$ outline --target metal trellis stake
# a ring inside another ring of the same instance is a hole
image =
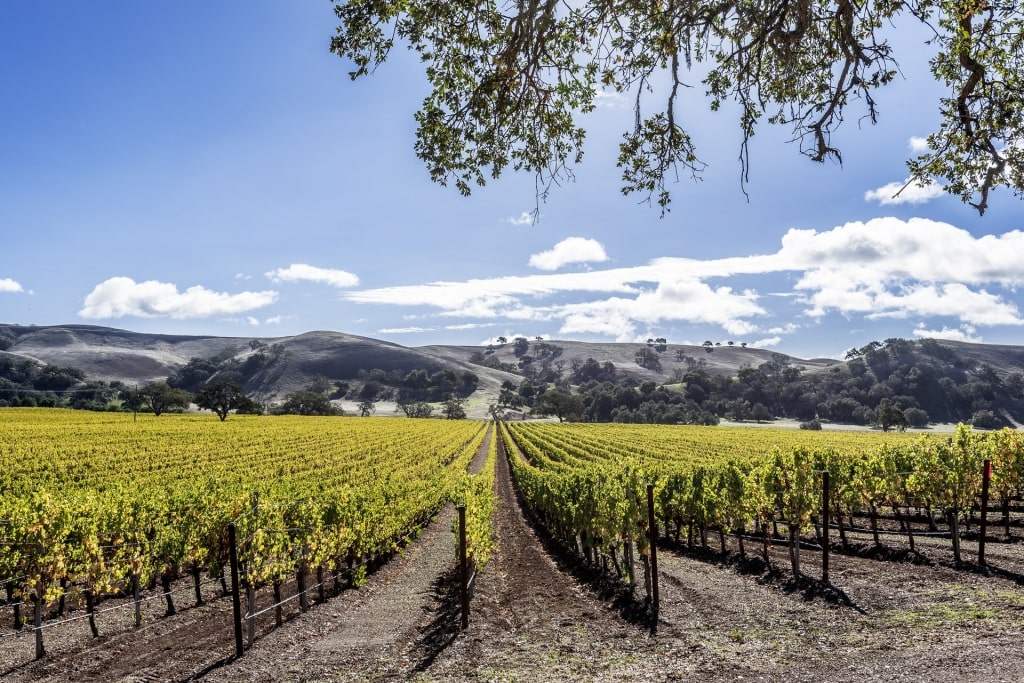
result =
[[[830,549],[829,532],[830,519],[829,518],[829,512],[830,476],[828,471],[823,471],[822,476],[822,582],[827,585],[829,582],[829,553]]]
[[[232,599],[236,657],[241,657],[244,651],[242,625],[238,563],[237,555],[236,528],[235,524],[231,522],[228,526],[229,552],[230,570],[232,582]]]

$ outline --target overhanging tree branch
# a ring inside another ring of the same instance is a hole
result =
[[[901,19],[924,23],[934,30],[932,75],[952,93],[937,103],[943,121],[929,139],[929,152],[908,163],[916,183],[947,179],[946,189],[984,214],[994,188],[1007,185],[1016,195],[1024,191],[1021,163],[1024,16],[1015,2],[986,0],[591,0],[579,3],[560,0],[473,0],[450,3],[385,0],[334,2],[340,24],[330,49],[353,64],[352,78],[370,75],[401,41],[420,56],[431,91],[417,114],[417,152],[435,182],[454,185],[464,195],[510,168],[535,174],[539,200],[554,186],[573,177],[573,167],[582,162],[586,114],[593,110],[601,89],[632,96],[634,118],[620,142],[618,160],[625,194],[639,193],[666,210],[672,198],[667,186],[686,171],[697,180],[705,168],[683,117],[699,104],[734,113],[740,128],[741,189],[749,179],[749,142],[761,123],[790,127],[801,152],[816,162],[843,157],[832,137],[853,105],[873,124],[880,117],[875,91],[893,82],[899,69],[887,37]],[[699,80],[704,86],[704,97],[692,86]],[[684,68],[695,81],[686,83]]]

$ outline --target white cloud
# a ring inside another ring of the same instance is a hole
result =
[[[807,314],[816,317],[833,310],[845,315],[864,314],[870,318],[921,315],[953,315],[970,324],[1024,324],[1017,307],[1004,296],[977,287],[983,283],[1012,288],[1024,283],[1024,265],[1017,255],[1024,253],[1024,233],[1017,231],[977,238],[965,231],[946,224],[920,219],[901,220],[883,217],[864,223],[851,223],[825,233],[791,230],[783,239],[783,248],[778,254],[788,261],[806,268],[794,288],[802,293],[801,302],[808,304]]]
[[[496,323],[466,323],[464,324],[446,325],[443,329],[450,330],[467,330],[494,327]]]
[[[538,269],[548,271],[554,271],[565,265],[576,263],[605,262],[608,258],[603,246],[596,240],[578,237],[569,237],[556,244],[552,249],[532,255],[529,260],[529,265]]]
[[[770,348],[779,345],[782,341],[781,337],[777,336],[766,338],[752,342],[748,345],[757,348]]]
[[[272,316],[265,319],[265,324],[270,325],[275,325],[279,324],[283,321],[283,317],[279,315],[275,316]]]
[[[563,319],[560,334],[575,334],[588,333],[612,336],[621,341],[631,341],[638,334],[636,324],[646,327],[670,321],[683,320],[693,324],[717,324],[731,334],[746,334],[757,328],[742,318],[763,315],[767,312],[757,303],[757,296],[752,292],[735,293],[730,287],[713,288],[695,278],[662,281],[655,290],[641,293],[634,298],[617,297],[578,304],[567,304],[551,308],[553,317]]]
[[[508,223],[518,226],[531,225],[535,223],[535,213],[523,211],[518,217],[510,217],[506,219]]]
[[[242,313],[274,303],[279,295],[275,291],[245,292],[234,294],[215,292],[198,285],[179,293],[176,285],[153,280],[137,283],[129,277],[113,277],[99,284],[85,297],[84,306],[79,312],[80,317],[91,319],[121,318],[127,316],[150,317],[167,317],[175,319],[199,318]]]
[[[348,292],[343,294],[344,298],[358,303],[436,306],[446,310],[453,310],[474,304],[486,306],[494,316],[504,307],[515,304],[520,296],[540,297],[560,292],[595,292],[634,293],[638,291],[631,283],[637,280],[638,269],[619,269],[593,272],[541,275],[523,277],[507,276],[488,279],[473,279],[461,282],[440,281],[419,285],[399,286]],[[647,282],[657,281],[653,271]]]
[[[892,182],[873,190],[866,191],[864,197],[865,201],[876,201],[881,205],[920,204],[933,200],[946,194],[944,186],[936,182],[926,185],[922,185],[917,182],[903,181],[905,182]]]
[[[914,315],[931,316],[954,315],[970,324],[993,325],[1020,325],[1024,323],[1016,306],[985,291],[973,291],[960,284],[953,283],[944,285],[919,285],[905,287],[905,293],[882,292],[873,300],[880,310],[867,315],[867,319],[888,318],[906,318]]]
[[[0,278],[0,292],[15,293],[25,292],[21,284],[14,280],[9,278]]]
[[[595,107],[621,108],[627,106],[629,101],[625,95],[613,89],[599,89],[595,91]]]
[[[940,330],[927,330],[924,323],[920,323],[914,330],[913,333],[916,337],[923,338],[943,339],[973,343],[983,343],[982,335],[978,335],[975,327],[971,325],[962,325],[958,328],[954,329],[945,326]]]
[[[245,323],[250,326],[257,327],[260,325],[260,321],[256,318],[252,316],[245,317]]]
[[[277,269],[267,272],[266,276],[276,283],[285,282],[310,281],[322,283],[341,288],[353,287],[359,284],[359,280],[357,276],[346,271],[334,269],[327,269],[305,264],[292,264],[286,268]]]
[[[405,327],[403,328],[383,328],[377,331],[381,334],[407,334],[427,332],[434,331],[434,328],[418,327]]]
[[[929,151],[927,138],[915,136],[908,139],[908,146],[911,151],[915,153],[923,153]]]

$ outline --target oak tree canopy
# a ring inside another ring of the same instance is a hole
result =
[[[1024,12],[1014,0],[453,0],[336,0],[334,9],[340,23],[330,48],[353,64],[352,79],[371,74],[399,44],[419,53],[431,90],[417,113],[416,155],[424,161],[433,180],[467,193],[510,168],[536,174],[538,195],[543,198],[555,183],[572,178],[573,166],[581,161],[586,133],[580,121],[604,90],[630,96],[634,112],[621,137],[618,160],[625,195],[636,193],[666,210],[671,200],[668,184],[684,174],[699,176],[705,167],[687,127],[687,114],[703,101],[711,110],[735,111],[742,138],[739,157],[746,176],[748,142],[762,122],[789,128],[801,153],[818,162],[843,159],[832,137],[844,120],[875,122],[880,114],[875,93],[898,80],[899,66],[891,38],[904,21],[918,22],[928,29],[931,73],[946,93],[936,102],[941,124],[927,137],[928,150],[907,162],[912,182],[937,182],[984,214],[992,191],[1003,185],[1019,196],[1024,190],[1024,74]]]

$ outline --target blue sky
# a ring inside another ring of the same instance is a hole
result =
[[[533,177],[509,175],[466,198],[432,183],[413,152],[414,112],[426,91],[419,63],[402,49],[371,78],[351,83],[348,65],[327,49],[336,24],[330,3],[266,0],[162,3],[49,3],[15,0],[0,3],[0,322],[43,325],[79,323],[172,334],[274,337],[327,329],[413,345],[486,343],[501,335],[626,342],[664,336],[672,343],[742,342],[802,357],[841,356],[846,349],[884,338],[933,336],[1001,344],[1021,344],[1024,269],[1024,203],[998,190],[984,218],[952,197],[910,192],[915,202],[890,203],[887,197],[906,179],[905,158],[937,127],[936,102],[942,91],[928,77],[920,34],[901,31],[903,77],[878,96],[882,122],[872,127],[853,108],[837,138],[845,164],[816,164],[801,156],[785,130],[760,129],[752,142],[748,198],[741,193],[738,125],[694,98],[686,113],[702,160],[709,165],[701,181],[679,180],[668,215],[621,195],[615,163],[618,138],[633,116],[628,100],[608,96],[584,122],[590,132],[583,165],[541,205],[539,223],[523,220],[535,205]]]

